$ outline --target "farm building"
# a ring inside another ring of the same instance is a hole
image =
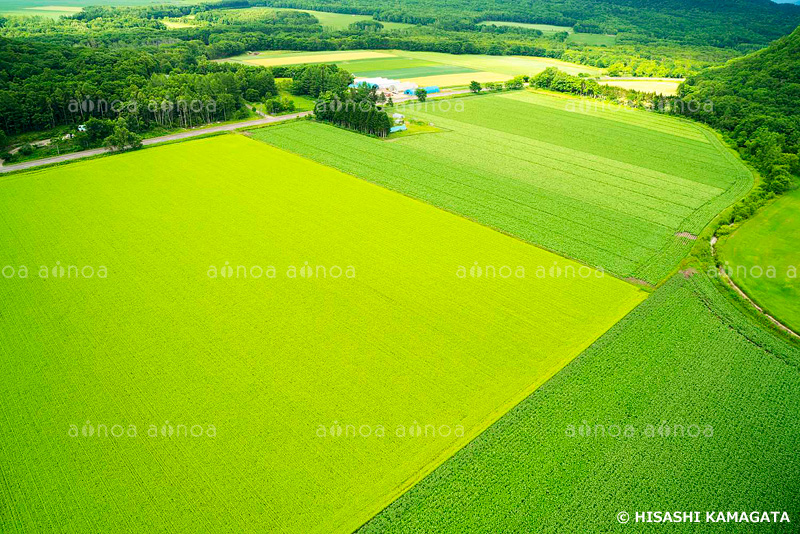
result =
[[[437,86],[429,86],[424,88],[427,94],[438,93],[440,92],[440,88]],[[411,95],[415,93],[416,87],[412,88],[411,88],[404,91],[405,94]]]
[[[417,85],[411,82],[405,82],[398,80],[391,79],[380,77],[374,78],[356,78],[351,87],[357,87],[363,85],[367,85],[375,88],[379,91],[384,92],[399,93],[410,90],[416,89]]]

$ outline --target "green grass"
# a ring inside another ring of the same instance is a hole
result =
[[[282,90],[279,92],[279,96],[288,98],[295,102],[295,108],[294,112],[307,111],[313,110],[315,103],[313,99],[303,95],[294,95],[287,91]]]
[[[295,10],[309,13],[319,20],[321,25],[333,30],[342,30],[347,29],[349,25],[355,22],[360,21],[374,20],[373,17],[366,15],[356,15],[316,11],[310,10]],[[386,30],[404,29],[414,27],[412,24],[378,21],[383,25]],[[281,8],[280,10],[292,11],[292,9],[285,9]]]
[[[283,8],[255,7],[253,8],[225,10],[225,13],[237,16],[244,20],[252,19],[258,17],[264,13],[269,13],[277,11],[297,11],[311,14],[318,20],[321,26],[333,31],[347,30],[349,25],[355,22],[362,21],[374,20],[372,16],[366,15],[358,15],[301,9]],[[411,28],[413,24],[378,21],[383,25],[385,30],[391,30]]]
[[[565,259],[414,200],[238,135],[223,135],[0,178],[0,265],[30,268],[29,278],[0,277],[0,338],[0,438],[0,531],[5,532],[234,532],[351,532],[555,373],[642,300],[644,293],[612,277],[536,276],[536,266],[576,267]],[[39,266],[56,267],[106,266],[106,278],[40,278]],[[458,267],[524,266],[526,278],[458,277]],[[213,424],[215,437],[149,436],[150,425],[165,426]],[[337,427],[384,426],[384,438],[319,437],[320,426]],[[355,278],[290,277],[289,266],[301,267],[353,266]],[[136,425],[136,437],[69,436],[99,425]],[[450,436],[397,436],[397,426],[449,426]],[[275,278],[243,278],[239,266],[276,267]],[[210,265],[221,271],[230,261],[233,277],[209,278]]]
[[[678,274],[571,364],[359,531],[363,534],[538,532],[663,532],[669,528],[676,532],[795,532],[800,508],[800,373],[800,352],[760,329],[734,309],[702,274],[687,280]],[[792,523],[758,525],[734,524],[633,525],[635,511],[700,511],[703,522],[707,511],[787,511]],[[713,436],[688,437],[689,425],[712,426]],[[606,435],[599,432],[581,436],[581,426],[604,425]],[[617,514],[623,510],[631,514],[631,524],[618,524]],[[685,425],[683,438],[672,433],[676,425]],[[627,431],[627,438],[608,435]]]
[[[448,65],[431,61],[399,57],[395,58],[355,60],[336,63],[341,67],[357,76],[366,77],[376,77],[380,76],[395,79],[403,79],[427,76],[473,72],[475,70],[459,65]]]
[[[616,36],[614,35],[579,33],[572,33],[567,37],[567,42],[577,44],[595,46],[603,46],[612,47],[616,42]]]
[[[560,26],[544,24],[523,23],[507,21],[484,21],[479,24],[482,25],[491,25],[500,26],[517,27],[527,29],[538,30],[544,33],[556,33],[563,32],[572,33],[574,28],[567,26]]]
[[[800,255],[798,240],[800,233],[800,189],[787,194],[762,210],[736,230],[719,249],[721,258],[726,261],[733,279],[745,292],[767,311],[796,331],[800,331]]]
[[[407,129],[399,132],[391,133],[388,137],[389,140],[405,137],[423,134],[438,133],[442,132],[443,130],[422,121],[411,120],[405,122]]]
[[[97,0],[0,0],[0,14],[6,14],[47,17],[52,18],[56,18],[63,15],[69,15],[75,12],[70,8],[94,5],[98,5]],[[129,6],[153,4],[176,4],[185,3],[185,0],[167,0],[163,1],[147,0],[103,0],[102,5],[117,6]],[[49,6],[65,8],[61,10],[47,10],[29,9],[40,7],[51,7]]]
[[[322,124],[304,123],[270,127],[254,134],[257,138],[398,191],[624,277],[636,277],[654,284],[665,278],[692,247],[693,240],[675,235],[683,231],[697,235],[714,216],[750,187],[750,173],[706,130],[676,119],[645,112],[583,109],[581,100],[527,92],[516,92],[461,99],[445,107],[431,103],[425,111],[409,105],[398,109],[410,116],[449,130],[441,134],[409,137],[390,144]]]

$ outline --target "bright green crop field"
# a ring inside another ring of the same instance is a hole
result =
[[[736,230],[719,249],[721,258],[727,262],[725,266],[736,283],[765,310],[796,331],[800,331],[800,248],[800,189],[787,194],[762,210]]]
[[[474,70],[460,65],[450,65],[427,60],[399,57],[378,59],[368,59],[338,62],[338,66],[360,77],[385,77],[395,79],[404,79],[439,75],[475,72]]]
[[[800,509],[800,378],[800,352],[750,322],[728,303],[707,278],[699,274],[689,279],[676,275],[571,364],[360,530],[360,534],[458,533],[699,532],[796,532]],[[705,524],[705,511],[786,511],[791,522],[762,524],[736,523]],[[701,524],[633,524],[636,511],[701,511]],[[631,523],[619,524],[617,514],[626,511]]]
[[[56,532],[351,532],[536,389],[639,303],[646,294],[627,283],[586,269],[553,254],[431,206],[240,135],[223,135],[0,178],[0,374],[14,379],[0,381],[0,529],[3,533]]]
[[[752,184],[751,174],[708,130],[674,118],[627,109],[601,107],[593,101],[522,91],[400,108],[409,116],[429,122],[448,131],[434,135],[416,136],[387,141],[370,138],[325,125],[306,122],[269,127],[256,132],[253,137],[419,199],[623,277],[632,277],[654,284],[665,278],[693,246],[693,239],[716,214],[739,198]]]

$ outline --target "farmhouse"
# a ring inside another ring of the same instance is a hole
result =
[[[379,92],[400,93],[412,91],[417,88],[417,84],[410,82],[405,82],[398,80],[379,77],[373,78],[356,78],[351,87],[358,87],[362,85],[367,85],[376,88]]]

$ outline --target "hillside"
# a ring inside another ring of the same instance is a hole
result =
[[[744,57],[733,60],[721,67],[711,68],[687,79],[680,92],[681,96],[702,100],[713,100],[714,112],[706,114],[705,119],[714,126],[733,131],[737,140],[743,140],[757,124],[742,124],[744,117],[752,117],[749,122],[758,122],[758,126],[766,126],[787,136],[785,147],[796,152],[800,140],[798,100],[800,96],[800,27],[792,33],[772,43],[769,47]]]
[[[688,44],[727,47],[747,45],[764,45],[792,31],[800,22],[800,7],[786,4],[780,5],[767,0],[720,0],[712,2],[701,0],[599,0],[592,2],[580,0],[535,0],[523,3],[512,0],[444,0],[433,3],[423,0],[409,0],[387,7],[372,0],[278,0],[265,2],[270,5],[364,13],[375,13],[377,19],[401,22],[434,23],[447,27],[462,26],[485,20],[497,20],[573,26],[579,31],[589,33],[621,33],[632,42],[648,39],[664,39]],[[231,4],[264,4],[262,0],[231,0]]]
[[[798,156],[800,148],[800,112],[795,104],[800,100],[800,28],[789,35],[778,40],[765,49],[732,61],[721,67],[711,68],[687,79],[678,92],[684,102],[712,103],[712,106],[700,105],[700,112],[690,115],[728,133],[738,145],[743,155],[757,166],[767,181],[766,188],[777,194],[787,189],[792,181],[791,174],[800,175]]]

